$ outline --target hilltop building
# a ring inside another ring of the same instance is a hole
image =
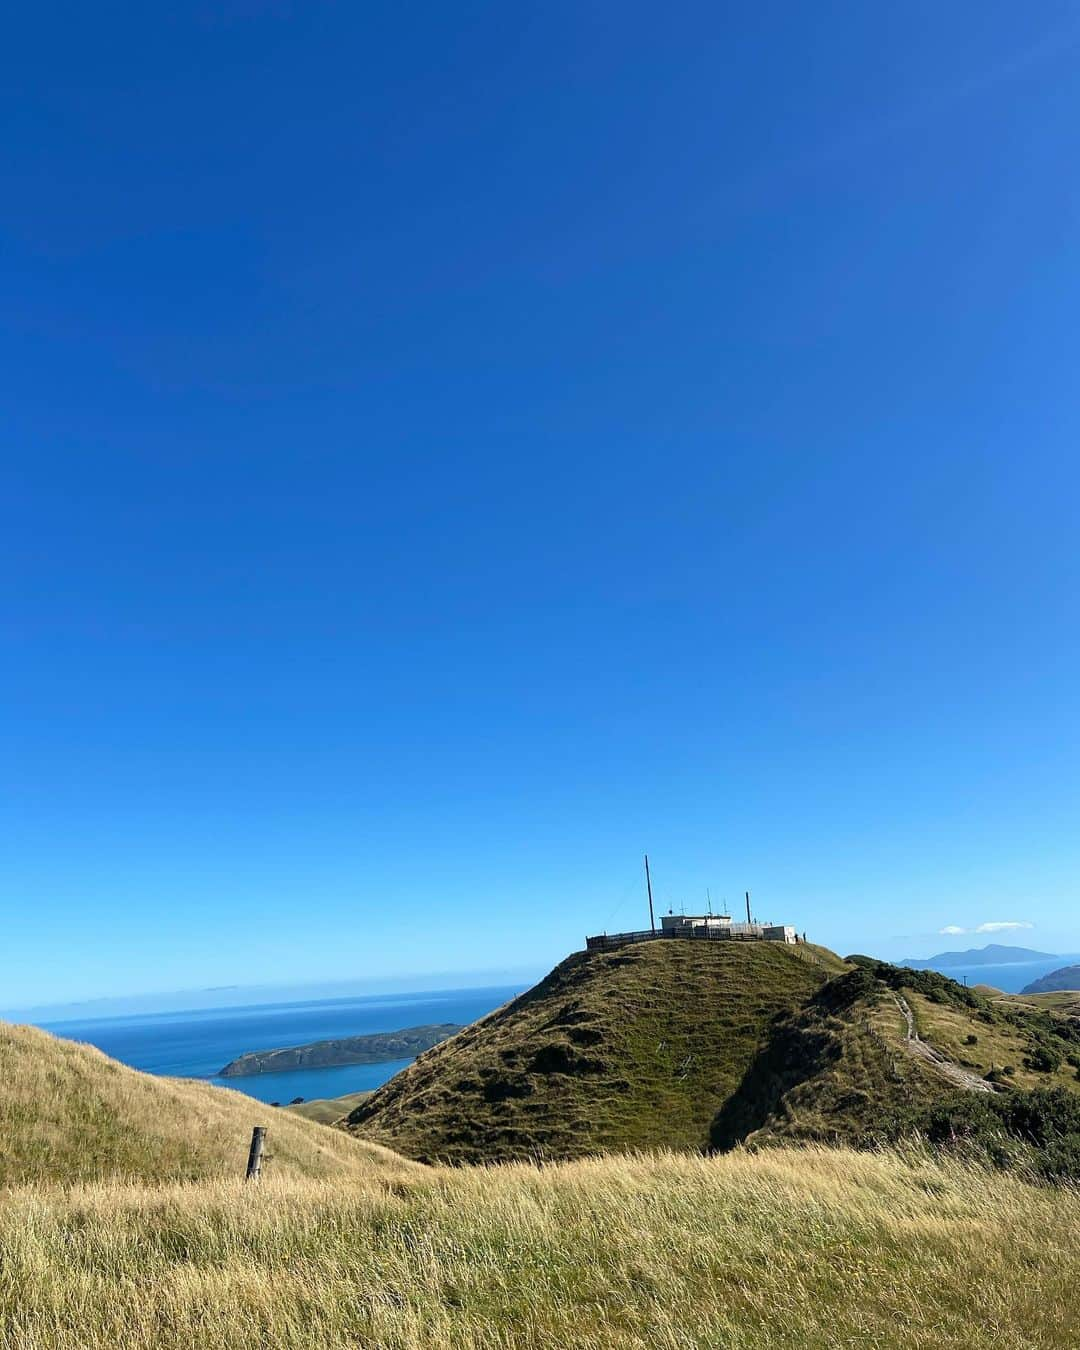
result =
[[[586,937],[586,950],[604,950],[632,943],[666,938],[712,940],[764,940],[794,945],[800,940],[794,926],[767,924],[753,921],[750,904],[750,893],[746,892],[746,922],[734,922],[729,914],[709,914],[692,915],[671,913],[661,917],[660,928],[656,927],[648,856],[645,860],[645,877],[649,905],[650,929]]]
[[[734,923],[730,915],[711,915],[694,916],[670,914],[661,917],[661,933],[676,936],[751,938],[758,938],[794,944],[798,940],[794,926],[765,924],[753,922]]]
[[[733,922],[729,915],[670,915],[662,916],[660,927],[654,929],[590,936],[586,938],[586,950],[603,950],[637,942],[663,939],[730,940],[760,940],[794,944],[799,940],[794,926],[766,924],[754,922]]]

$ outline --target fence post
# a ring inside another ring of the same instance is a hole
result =
[[[265,1127],[255,1126],[253,1130],[246,1171],[246,1181],[258,1180],[260,1176],[266,1130]]]

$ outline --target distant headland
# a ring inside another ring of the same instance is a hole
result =
[[[232,1060],[221,1069],[219,1077],[240,1077],[305,1068],[320,1068],[359,1064],[369,1064],[414,1058],[424,1051],[454,1035],[463,1028],[457,1024],[448,1023],[412,1027],[389,1032],[323,1040],[298,1046],[248,1052]]]

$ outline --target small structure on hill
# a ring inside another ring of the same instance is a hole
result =
[[[793,925],[764,924],[753,920],[750,905],[750,893],[746,893],[746,922],[734,922],[729,914],[711,914],[691,915],[670,913],[661,917],[660,928],[656,927],[648,860],[646,855],[645,870],[650,912],[650,929],[591,936],[586,937],[586,949],[590,951],[611,949],[632,943],[662,939],[685,939],[715,941],[747,940],[779,942],[792,945],[800,941]]]

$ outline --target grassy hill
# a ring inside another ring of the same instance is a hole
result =
[[[253,1124],[268,1125],[268,1170],[277,1175],[316,1178],[347,1178],[379,1171],[393,1176],[410,1170],[410,1164],[383,1149],[255,1101],[239,1093],[196,1082],[152,1077],[120,1065],[92,1047],[58,1039],[36,1028],[0,1024],[0,1185],[86,1182],[114,1177],[177,1182],[242,1175]]]
[[[708,1144],[710,1125],[719,1107],[739,1086],[776,1016],[802,1006],[843,963],[823,950],[769,943],[697,943],[670,941],[640,944],[611,952],[575,953],[531,990],[420,1057],[349,1115],[348,1127],[422,1161],[486,1162],[534,1157],[574,1157],[609,1149],[701,1148]]]
[[[721,1346],[736,1350],[848,1346],[1014,1350],[1074,1346],[1080,1317],[1080,1192],[1030,1186],[1016,1177],[929,1158],[806,1147],[712,1156],[608,1157],[546,1167],[430,1169],[390,1185],[378,1173],[343,1181],[279,1177],[254,1186],[231,1182],[16,1191],[0,1207],[0,1344],[24,1350],[263,1350],[344,1350],[359,1346],[390,1350],[677,1350]]]
[[[372,1095],[371,1090],[362,1090],[335,1098],[321,1099],[313,1099],[299,1103],[291,1103],[284,1109],[293,1114],[328,1125],[338,1123],[353,1110]]]
[[[972,991],[939,974],[854,957],[848,965],[821,949],[768,944],[708,944],[670,941],[571,956],[531,991],[420,1058],[349,1114],[347,1128],[421,1161],[471,1162],[574,1157],[609,1150],[730,1148],[741,1142],[814,1141],[873,1143],[919,1127],[918,1114],[961,1092],[1044,1088],[1080,1089],[1080,1024],[1049,1009]]]

